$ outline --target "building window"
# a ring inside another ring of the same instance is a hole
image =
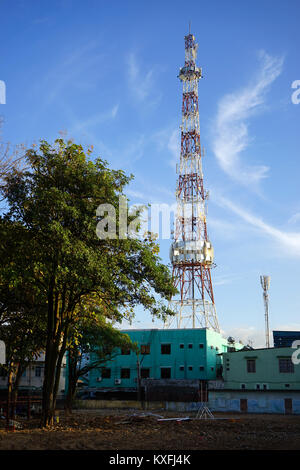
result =
[[[259,390],[260,390],[260,384],[256,384],[256,389]]]
[[[165,368],[161,368],[161,378],[163,379],[167,379],[171,378],[171,368],[169,367]]]
[[[149,378],[150,376],[150,368],[141,368],[141,377],[142,379]]]
[[[285,387],[288,388],[290,387],[290,384],[285,384]]]
[[[193,366],[189,366],[188,369],[190,371],[194,370],[193,369]]]
[[[199,369],[200,371],[204,371],[204,366],[200,366]]]
[[[210,348],[211,350],[215,348],[211,345]]]
[[[211,367],[211,371],[214,371],[214,367]]]
[[[38,366],[36,366],[35,369],[35,377],[41,377],[41,374],[42,368]]]
[[[255,359],[248,359],[247,362],[247,372],[250,373],[255,373],[256,371],[256,363]]]
[[[111,369],[109,368],[102,368],[101,373],[102,379],[110,379],[111,377]]]
[[[244,390],[245,388],[246,390],[246,386],[243,382],[241,385],[240,383],[240,388]]]
[[[161,344],[161,354],[171,354],[171,344]]]
[[[121,355],[130,355],[130,349],[128,348],[122,348],[121,351]]]
[[[121,368],[121,379],[129,379],[130,377],[130,369],[128,368]]]
[[[150,344],[142,344],[141,347],[141,354],[144,355],[150,354]]]
[[[184,366],[181,366],[179,367],[180,371],[184,371]]]
[[[193,344],[189,343],[188,346],[189,349],[192,349],[193,348]]]
[[[181,348],[179,349],[184,349],[184,344],[182,342],[179,347]]]
[[[202,343],[200,343],[199,346],[200,349],[203,349],[204,348],[204,344]]]
[[[7,375],[7,371],[4,367],[0,365],[0,377],[6,377]]]
[[[267,390],[268,389],[268,385],[267,384],[263,384],[263,390]]]
[[[280,358],[279,361],[279,372],[282,373],[294,373],[294,365],[291,360],[291,358]]]

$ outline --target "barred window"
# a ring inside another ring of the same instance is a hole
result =
[[[171,354],[171,344],[161,344],[161,354]]]
[[[102,368],[101,374],[102,378],[103,379],[107,379],[111,378],[111,369],[109,368]]]
[[[121,368],[121,378],[124,379],[129,379],[130,377],[130,369],[128,368]]]
[[[150,376],[150,368],[141,368],[141,378],[149,378]]]
[[[294,365],[290,358],[279,358],[279,372],[282,373],[294,373]]]
[[[128,348],[122,348],[121,351],[121,355],[130,355],[130,349]]]
[[[42,373],[42,368],[38,366],[36,366],[35,369],[35,377],[41,377]]]
[[[161,368],[161,378],[163,379],[167,379],[171,378],[171,368],[169,367],[165,367],[167,368]]]
[[[255,359],[248,359],[247,362],[247,372],[250,373],[255,373],[256,371],[256,363]]]
[[[150,354],[150,344],[142,344],[141,347],[141,354],[143,355]]]

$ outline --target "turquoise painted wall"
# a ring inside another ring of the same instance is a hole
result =
[[[290,358],[296,349],[288,348],[281,348],[259,349],[246,351],[230,352],[224,354],[223,358],[224,366],[224,370],[223,374],[225,382],[225,388],[230,389],[241,389],[241,384],[245,384],[247,390],[255,390],[258,383],[262,390],[265,383],[267,389],[272,390],[300,390],[300,364],[294,364],[294,372],[279,372],[279,358]],[[247,359],[251,359],[255,360],[255,372],[247,372]]]
[[[140,355],[140,368],[150,368],[150,377],[156,379],[161,379],[161,368],[170,368],[171,372],[170,379],[190,379],[213,380],[216,378],[216,365],[221,363],[221,356],[217,355],[227,350],[228,343],[219,333],[206,329],[153,329],[151,330],[123,330],[123,332],[129,335],[132,340],[140,345],[150,344],[150,354]],[[101,369],[91,370],[89,378],[89,387],[108,388],[116,386],[115,379],[121,379],[121,384],[117,385],[119,387],[136,387],[137,371],[137,354],[131,351],[130,355],[122,355],[120,354],[107,364],[106,367],[111,369],[111,378],[104,378],[99,382],[101,375]],[[161,344],[171,344],[171,354],[161,354]],[[130,378],[121,378],[121,368],[130,368]],[[239,348],[243,346],[238,345]]]

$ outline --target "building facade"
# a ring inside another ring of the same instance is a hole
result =
[[[140,351],[139,355],[132,351],[120,351],[120,354],[102,368],[92,370],[89,374],[89,388],[99,389],[116,387],[123,388],[137,388],[138,370],[142,379],[181,380],[198,380],[203,381],[214,380],[221,375],[222,359],[221,353],[225,353],[232,345],[217,332],[204,328],[196,328],[194,329],[156,329],[134,330],[123,330],[122,332],[128,334],[133,342],[138,344]],[[235,347],[239,348],[243,346],[239,344]]]
[[[19,390],[42,391],[43,383],[44,379],[45,357],[43,352],[35,361],[31,362],[24,372],[20,380]],[[58,396],[63,396],[65,392],[66,372],[66,355],[63,359],[58,392]],[[0,389],[7,389],[7,372],[4,367],[0,367]]]
[[[223,354],[224,369],[223,374],[226,389],[241,390],[296,390],[300,391],[300,365],[294,364],[292,358],[295,349],[286,347],[280,348],[268,348],[249,350],[243,350],[235,352],[230,352]]]
[[[296,349],[287,347],[246,350],[241,351],[223,353],[223,388],[218,389],[212,388],[209,392],[209,407],[215,411],[234,412],[267,413],[300,414],[300,364],[296,364],[293,357]]]

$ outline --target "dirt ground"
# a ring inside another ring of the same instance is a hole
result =
[[[51,429],[38,429],[39,420],[35,418],[28,421],[19,417],[18,421],[24,428],[7,432],[4,427],[5,422],[0,422],[0,450],[217,450],[235,449],[254,450],[300,450],[300,416],[264,415],[227,415],[215,413],[213,420],[195,420],[195,413],[172,413],[160,410],[147,413],[135,410],[99,410],[94,411],[84,410],[73,411],[72,417],[65,417],[62,411],[59,417],[59,422]],[[168,418],[189,416],[191,420],[181,421],[174,420],[164,421],[158,421],[159,415]]]

